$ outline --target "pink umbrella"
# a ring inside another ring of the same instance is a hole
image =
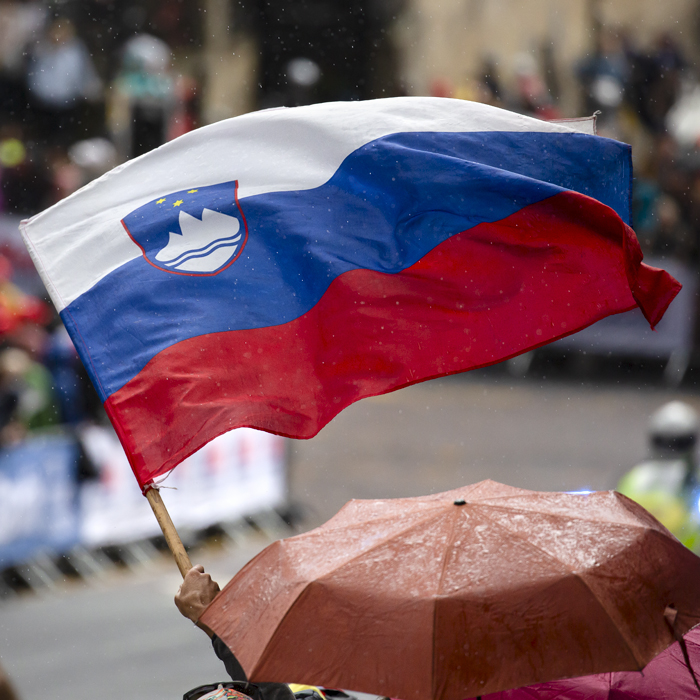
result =
[[[680,644],[675,642],[647,664],[642,672],[621,672],[605,673],[538,684],[482,696],[483,700],[698,700],[700,693],[686,661]],[[685,644],[692,669],[697,673],[700,669],[700,625],[685,634]]]

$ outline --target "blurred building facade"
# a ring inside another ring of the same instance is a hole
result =
[[[695,59],[700,45],[700,1],[694,0],[566,0],[307,0],[195,0],[168,2],[161,0],[116,3],[105,0],[0,0],[0,35],[10,16],[61,16],[70,18],[89,50],[101,78],[109,85],[118,69],[123,45],[137,33],[148,33],[165,42],[172,49],[174,72],[189,75],[197,85],[200,123],[208,123],[263,107],[328,100],[359,99],[396,95],[448,94],[459,97],[480,98],[478,82],[491,73],[506,85],[522,82],[536,62],[548,92],[566,115],[580,112],[580,91],[575,80],[577,63],[594,51],[601,27],[618,29],[623,41],[632,40],[637,47],[650,48],[665,33],[678,42],[686,55]],[[7,63],[14,62],[13,71],[21,70],[18,49],[6,40]]]
[[[260,108],[306,104],[320,101],[362,99],[400,94],[398,56],[392,28],[407,6],[406,0],[309,0],[291,3],[280,0],[203,0],[206,10],[204,50],[208,88],[204,106],[205,121],[211,121]]]
[[[494,71],[505,84],[517,83],[528,69],[528,60],[538,63],[548,91],[566,115],[581,110],[580,92],[575,79],[577,63],[595,50],[601,28],[618,30],[623,41],[632,36],[637,47],[651,48],[661,35],[669,34],[694,59],[700,45],[700,3],[696,0],[670,0],[664,3],[647,0],[504,0],[308,0],[292,3],[275,0],[202,0],[206,6],[207,75],[210,89],[206,99],[209,120],[294,100],[283,92],[294,89],[287,84],[286,65],[295,58],[306,58],[318,63],[321,74],[319,84],[302,96],[302,101],[363,98],[402,94],[437,94],[479,99],[478,84],[485,72]]]
[[[698,0],[671,0],[661,3],[650,0],[530,0],[409,0],[404,13],[399,17],[394,31],[400,55],[401,80],[410,94],[429,94],[435,91],[437,81],[444,81],[444,86],[470,97],[470,84],[483,73],[485,63],[496,67],[500,79],[507,83],[516,82],[524,54],[533,57],[540,63],[549,90],[558,101],[563,112],[574,115],[580,107],[575,75],[577,62],[595,49],[597,36],[602,27],[617,29],[624,35],[633,35],[635,43],[645,47],[651,46],[662,33],[670,32],[690,55],[697,54],[700,23]]]

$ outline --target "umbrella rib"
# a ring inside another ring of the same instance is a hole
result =
[[[643,666],[638,659],[630,644],[617,625],[609,612],[605,606],[588,584],[574,568],[554,555],[548,552],[541,547],[528,540],[517,532],[506,527],[506,526],[491,518],[486,512],[483,516],[496,526],[501,529],[520,540],[531,548],[537,550],[550,559],[557,562],[563,566],[584,585],[611,623],[631,655],[637,667],[637,670],[641,670]]]
[[[550,512],[544,513],[540,510],[523,508],[483,502],[473,502],[473,505],[496,509],[513,513],[519,513],[528,515],[537,514],[544,514],[550,517],[559,519],[576,520],[584,522],[597,523],[613,525],[617,525],[621,527],[632,527],[642,529],[649,529],[649,525],[641,522],[620,522],[615,520],[605,521],[592,517],[584,517],[578,514],[572,515],[568,515]],[[513,497],[502,497],[504,499]]]
[[[284,615],[280,618],[279,622],[275,627],[266,642],[261,653],[258,656],[257,662],[249,676],[250,679],[256,674],[263,661],[266,660],[268,649],[275,636],[276,631],[281,628],[282,625],[290,613],[295,604],[303,594],[307,591],[309,585],[308,583],[301,588],[296,596],[290,602],[285,611]],[[299,678],[298,682],[305,682],[303,678]],[[309,582],[313,583],[314,581]]]
[[[455,536],[457,518],[461,515],[462,508],[458,508],[453,511],[452,526],[447,545],[445,545],[441,571],[436,593],[433,599],[432,643],[431,648],[431,673],[432,677],[431,688],[431,692],[434,698],[436,691],[435,685],[437,681],[436,664],[436,647],[437,637],[436,633],[437,621],[437,610],[438,602],[447,566],[447,561],[454,542]],[[464,505],[467,507],[474,506],[473,502]]]
[[[333,532],[337,530],[346,530],[349,525],[357,524],[357,522],[348,523],[344,523],[337,525],[333,525],[331,520],[303,534],[302,536],[311,534],[319,531],[324,532]],[[394,513],[389,512],[369,518],[362,522],[363,525],[369,523],[376,524],[380,524],[385,521],[393,522],[396,518]],[[435,506],[423,509],[423,511],[427,516],[435,513],[435,511],[444,508],[444,503],[436,502]]]

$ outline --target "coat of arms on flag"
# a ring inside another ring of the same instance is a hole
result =
[[[176,274],[215,275],[230,266],[240,255],[247,241],[248,231],[247,223],[238,202],[237,191],[237,180],[211,186],[191,188],[161,196],[137,208],[122,219],[123,225],[129,235],[141,249],[147,261],[159,269]]]

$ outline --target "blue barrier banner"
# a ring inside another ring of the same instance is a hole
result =
[[[57,554],[67,551],[78,542],[79,531],[76,478],[78,450],[74,439],[63,436],[47,436],[28,440],[14,447],[0,450],[0,569],[23,562],[41,553]]]
[[[654,332],[639,309],[605,318],[583,330],[553,343],[549,348],[564,350],[583,350],[596,354],[668,359],[674,352],[690,353],[692,349],[695,317],[696,294],[698,287],[697,274],[687,265],[673,260],[645,259],[645,263],[665,269],[682,284],[683,288],[671,304]]]

